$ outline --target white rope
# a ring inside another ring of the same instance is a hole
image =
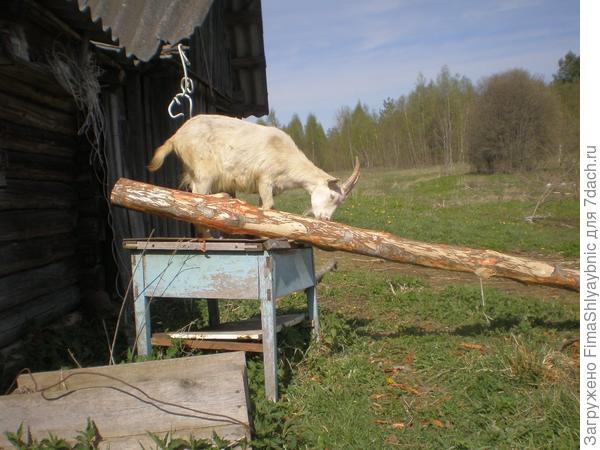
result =
[[[83,122],[78,131],[78,135],[86,135],[89,139],[95,153],[99,152],[101,146],[100,141],[104,135],[105,126],[103,113],[100,101],[101,87],[98,78],[104,73],[95,63],[92,52],[82,61],[77,61],[64,47],[55,43],[47,58],[50,68],[61,86],[72,95],[77,107],[84,115]]]
[[[168,109],[169,116],[174,119],[180,117],[185,116],[183,112],[181,112],[174,114],[172,110],[175,103],[178,107],[182,105],[181,99],[186,99],[189,104],[189,116],[191,119],[193,112],[193,100],[190,94],[192,94],[194,89],[193,80],[188,77],[187,66],[191,65],[182,48],[182,44],[178,44],[178,49],[183,69],[184,75],[180,83],[181,92],[176,94],[170,103]]]
[[[102,73],[102,69],[95,64],[93,53],[89,53],[82,62],[60,44],[55,43],[47,58],[50,67],[60,85],[72,95],[77,107],[85,116],[78,133],[85,136],[91,147],[89,162],[95,176],[102,188],[103,197],[107,205],[107,222],[112,232],[111,254],[117,268],[127,267],[118,250],[119,246],[116,240],[118,235],[110,201],[109,171],[111,166],[110,153],[105,150],[109,136],[101,101],[101,86],[98,79]],[[115,292],[122,298],[122,293],[119,283],[119,276],[115,276]]]

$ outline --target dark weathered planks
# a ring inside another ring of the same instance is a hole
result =
[[[363,229],[339,223],[323,221],[275,210],[262,210],[241,200],[199,195],[120,178],[112,190],[111,201],[115,204],[139,211],[186,221],[218,229],[228,233],[249,234],[272,237],[282,237],[310,243],[321,248],[339,250],[387,259],[393,261],[456,271],[472,272],[482,277],[494,276],[512,279],[528,283],[539,284],[575,290],[579,290],[579,271],[566,268],[527,258],[504,254],[494,251],[427,243],[401,238],[388,233]]]
[[[65,183],[10,179],[7,183],[6,187],[0,190],[0,211],[7,210],[40,209],[69,209],[75,207],[77,199],[77,194],[72,186]]]
[[[7,178],[26,180],[45,181],[51,181],[67,183],[72,183],[75,178],[75,161],[71,158],[66,158],[20,152],[16,151],[6,151],[8,159]]]
[[[7,158],[6,152],[4,150],[0,149],[0,188],[6,188],[7,180],[6,180]]]
[[[74,115],[62,112],[38,105],[34,105],[29,101],[10,95],[0,92],[0,119],[16,123],[22,123],[35,128],[39,128],[70,136],[76,135],[77,131],[76,119]]]
[[[73,158],[78,146],[75,136],[67,136],[48,130],[44,130],[22,124],[14,123],[6,121],[0,121],[0,149],[13,150],[28,153],[43,154],[53,156],[59,156]]]
[[[97,180],[90,168],[89,145],[84,136],[77,136],[80,112],[76,111],[70,94],[58,83],[48,65],[26,61],[45,61],[53,50],[65,51],[78,60],[89,51],[103,71],[101,99],[106,129],[104,146],[107,161],[95,165],[105,164],[105,174],[111,186],[118,176],[142,179],[149,177],[145,166],[155,148],[174,132],[180,124],[166,116],[165,109],[175,92],[165,87],[178,88],[181,70],[176,53],[171,64],[157,58],[143,68],[135,66],[122,55],[106,57],[107,51],[99,51],[86,40],[99,36],[81,34],[81,30],[95,27],[73,16],[72,2],[40,2],[36,0],[10,0],[3,10],[4,17],[0,24],[0,32],[6,45],[0,45],[0,153],[8,155],[10,164],[4,172],[9,188],[0,191],[0,245],[14,242],[19,244],[0,267],[11,274],[51,262],[48,250],[56,249],[55,258],[63,258],[65,253],[77,252],[80,272],[103,265],[111,275],[115,272],[109,247],[108,220],[112,227],[111,232],[118,243],[123,237],[146,236],[155,229],[155,236],[193,236],[192,228],[188,224],[121,210],[110,216],[101,196],[103,187],[96,191]],[[246,84],[247,93],[242,93],[239,87],[233,92],[236,74],[232,73],[228,45],[228,30],[223,21],[223,14],[230,7],[224,2],[215,2],[203,24],[190,37],[189,57],[194,71],[204,80],[194,93],[195,113],[219,110],[227,115],[234,112],[232,103],[246,102],[241,94],[252,94],[253,88]],[[32,246],[58,233],[69,233],[77,238],[65,248],[50,243],[37,250]],[[176,159],[171,159],[159,177],[165,185],[177,186],[179,179]],[[121,282],[127,283],[130,269],[126,252],[116,250]],[[73,191],[46,184],[49,180],[72,185],[78,198],[74,200]],[[75,168],[76,180],[72,179],[71,161],[76,154],[77,159]],[[16,251],[24,251],[22,261],[16,261]],[[20,50],[10,44],[10,40],[21,42]],[[93,277],[85,285],[99,285]],[[26,185],[34,179],[35,189]],[[56,160],[38,155],[65,159]],[[39,255],[37,263],[32,260]]]
[[[4,311],[15,306],[35,298],[52,292],[73,284],[77,281],[77,262],[72,259],[65,259],[40,267],[8,275],[0,278],[0,311]]]
[[[104,223],[97,217],[80,217],[78,221],[77,234],[77,238],[79,242],[95,243],[98,241],[102,241],[106,238],[105,234]]]
[[[45,265],[58,260],[74,255],[75,252],[74,239],[73,235],[65,234],[60,235],[36,238],[22,241],[10,241],[0,242],[0,276],[4,276],[8,274],[17,272]]]
[[[20,305],[0,312],[0,347],[10,344],[18,338],[26,328],[35,325],[44,325],[58,319],[75,308],[79,302],[79,289],[75,286],[69,286],[67,287],[36,298]]]
[[[95,421],[103,440],[99,448],[139,448],[139,442],[146,448],[151,448],[147,430],[162,436],[171,430],[174,436],[188,438],[191,432],[196,438],[211,438],[213,432],[231,441],[250,436],[246,386],[245,356],[243,352],[227,353],[112,366],[107,366],[33,374],[36,384],[29,375],[20,376],[17,383],[21,392],[56,384],[46,395],[53,398],[72,389],[87,388],[54,401],[44,400],[39,393],[21,394],[0,397],[0,422],[9,430],[16,430],[22,420],[36,438],[47,437],[47,432],[72,439],[78,430],[84,429],[87,416]],[[128,395],[109,388],[96,388],[99,386],[113,386],[133,395]],[[6,446],[5,436],[1,435],[0,446]],[[173,413],[161,411],[152,405],[156,405]],[[140,388],[147,396],[131,387]],[[113,380],[100,375],[110,375]],[[182,409],[179,405],[192,409]],[[158,401],[172,403],[167,405]]]
[[[28,78],[18,78],[7,75],[1,66],[0,68],[0,91],[8,95],[12,95],[22,99],[30,101],[44,107],[51,108],[64,113],[73,114],[77,111],[73,99],[65,95],[59,96],[53,95],[32,83]]]
[[[60,98],[71,98],[69,94],[63,89],[54,77],[48,66],[23,60],[12,60],[10,64],[2,64],[0,71],[3,75],[20,81],[36,88],[39,90]]]
[[[10,211],[0,212],[0,242],[29,239],[37,237],[47,236],[71,232],[75,229],[77,218],[76,212],[72,210],[34,210]]]
[[[42,60],[51,49],[50,43],[58,44],[56,30],[46,30],[32,22],[32,11],[22,2],[10,2],[4,12],[6,16],[0,27],[12,37],[24,42],[25,58],[15,58],[10,48],[0,67],[0,151],[6,160],[4,175],[7,182],[0,189],[0,347],[17,339],[28,324],[43,323],[58,318],[79,302],[77,283],[79,269],[74,234],[77,224],[77,209],[78,197],[74,182],[76,172],[74,155],[82,143],[78,136],[77,111],[73,98],[60,86],[47,65],[27,62],[27,55],[33,60]],[[14,32],[23,29],[24,35]]]

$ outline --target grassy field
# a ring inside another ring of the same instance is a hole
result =
[[[361,227],[387,231],[402,237],[427,241],[487,248],[502,251],[572,257],[578,256],[579,201],[575,197],[576,188],[571,184],[556,185],[547,201],[539,207],[535,214],[546,218],[533,225],[523,219],[532,214],[538,201],[553,178],[550,174],[497,175],[491,176],[461,173],[449,176],[439,176],[439,169],[432,168],[410,171],[365,171],[353,195],[336,211],[335,220]],[[276,199],[276,208],[299,213],[309,207],[309,198],[300,191],[293,191]]]
[[[415,449],[569,449],[578,447],[578,345],[571,341],[578,336],[578,294],[556,289],[526,286],[509,281],[488,280],[482,283],[474,276],[390,263],[354,255],[317,252],[317,266],[333,256],[338,257],[339,271],[326,275],[319,288],[322,328],[322,342],[311,342],[306,328],[287,329],[280,336],[280,403],[264,402],[261,355],[249,356],[248,367],[255,432],[253,448],[366,449],[392,448]],[[335,214],[334,220],[362,227],[388,231],[406,238],[492,249],[560,262],[575,268],[578,251],[578,202],[573,185],[559,183],[535,213],[543,218],[530,223],[523,218],[531,215],[552,174],[483,176],[460,173],[443,177],[437,168],[419,170],[365,172],[354,193]],[[161,309],[160,302],[153,312],[157,329],[181,326],[182,316],[206,320],[204,303]],[[53,365],[64,356],[57,354],[69,346],[82,362],[92,361],[95,350],[102,352],[102,340],[92,346],[85,338],[74,348],[67,335],[56,337]],[[309,204],[304,192],[290,192],[276,199],[276,208],[301,213]],[[247,317],[258,313],[258,304],[229,302],[222,308],[225,320]],[[305,299],[296,293],[279,301],[281,311],[303,310]],[[32,369],[42,364],[39,354],[31,354]],[[173,350],[161,356],[176,357],[181,352]]]
[[[578,448],[578,347],[567,344],[578,335],[578,295],[553,289],[527,287],[514,282],[484,281],[485,307],[482,302],[480,281],[470,276],[338,255],[340,270],[326,277],[320,287],[324,341],[297,352],[298,330],[289,330],[283,340],[292,344],[287,348],[282,403],[273,409],[259,401],[258,408],[267,419],[256,447],[349,449],[386,448],[424,449],[537,448],[567,449]],[[551,174],[482,176],[463,173],[442,177],[435,168],[408,172],[365,172],[353,196],[336,212],[335,220],[362,227],[388,231],[407,238],[492,249],[558,261],[571,265],[578,254],[578,202],[573,185],[558,185],[535,213],[544,218],[529,224],[523,218],[532,214]],[[278,200],[278,208],[301,213],[309,204],[301,193],[289,193]],[[303,300],[293,297],[283,300],[281,308],[300,309]],[[254,389],[260,391],[260,373],[255,373]],[[319,252],[320,262],[332,254]]]

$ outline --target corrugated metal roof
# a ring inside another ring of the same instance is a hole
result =
[[[223,14],[223,22],[225,29],[225,44],[232,69],[233,91],[220,92],[231,97],[233,109],[228,112],[244,116],[253,115],[261,116],[268,113],[268,99],[261,4],[260,0],[165,0],[35,0],[69,26],[95,43],[113,44],[122,49],[128,57],[147,62],[157,57],[163,43],[175,44],[184,39],[190,39],[190,46],[204,49],[207,43],[197,39],[200,31],[194,31],[205,25],[209,12],[218,6],[219,14]],[[124,58],[120,62],[126,65],[132,62],[119,53],[112,53],[115,59]]]
[[[80,11],[84,12],[88,9],[93,22],[100,21],[103,31],[110,31],[113,41],[125,49],[127,56],[133,56],[142,61],[148,61],[155,55],[163,42],[174,44],[188,37],[193,33],[194,29],[202,24],[214,0],[77,0]]]

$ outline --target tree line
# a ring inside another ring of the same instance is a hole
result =
[[[557,72],[549,83],[523,69],[514,69],[484,78],[475,85],[466,77],[452,73],[445,65],[434,80],[427,80],[419,74],[414,88],[409,94],[385,100],[377,112],[359,101],[353,108],[343,107],[339,109],[334,126],[326,132],[314,114],[309,114],[304,123],[296,113],[288,124],[281,124],[272,110],[268,116],[259,119],[258,123],[279,127],[288,133],[309,158],[318,166],[331,171],[351,168],[356,155],[365,167],[406,168],[439,165],[450,171],[455,164],[469,163],[475,170],[485,173],[524,171],[550,166],[572,169],[578,166],[579,142],[579,57],[570,52],[559,60]]]

